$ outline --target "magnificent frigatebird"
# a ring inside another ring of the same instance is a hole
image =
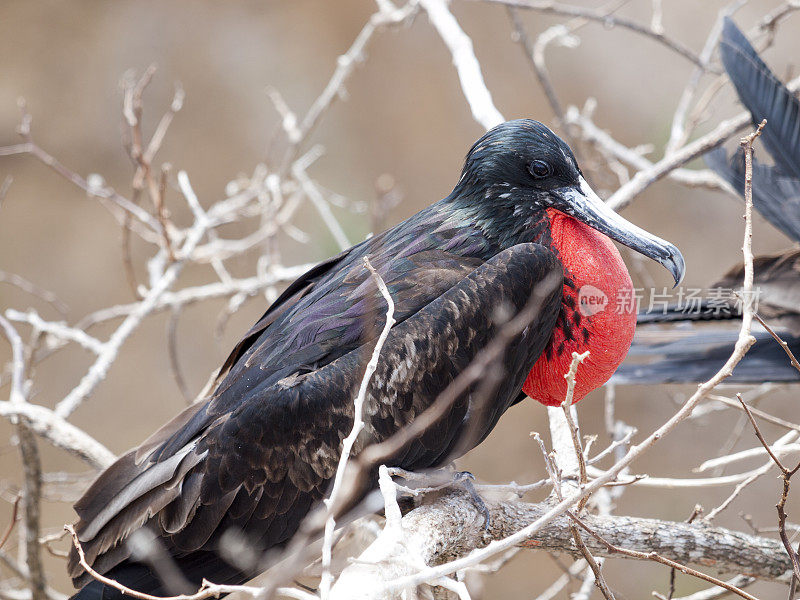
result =
[[[754,125],[767,118],[761,140],[775,163],[770,165],[753,160],[753,205],[774,226],[795,241],[800,241],[800,103],[793,93],[775,76],[731,19],[726,16],[719,48],[723,64],[741,101],[751,114]],[[634,342],[629,357],[643,357],[647,362],[625,362],[612,379],[618,383],[700,382],[709,379],[725,362],[731,354],[737,335],[734,331],[706,330],[677,339],[649,331]],[[759,256],[754,259],[754,301],[761,317],[784,328],[780,335],[794,353],[800,357],[800,250],[793,248],[775,254]],[[725,295],[691,306],[687,304],[670,306],[664,311],[645,312],[639,315],[638,324],[689,321],[719,321],[739,318],[743,299],[730,292],[741,289],[744,271],[741,264],[732,268],[709,289],[726,290]],[[799,381],[800,374],[791,364],[784,351],[767,332],[755,332],[756,343],[736,368],[728,381],[742,383]],[[744,157],[741,149],[728,158],[723,147],[706,154],[706,163],[742,195],[744,188]]]
[[[493,391],[490,410],[475,410],[471,388],[461,394],[444,417],[419,436],[406,440],[387,464],[411,470],[436,467],[473,447],[490,432],[504,411],[527,394],[546,404],[562,403],[572,351],[592,351],[580,372],[575,402],[607,380],[625,356],[634,332],[636,313],[614,308],[617,295],[632,291],[631,279],[611,238],[661,263],[680,282],[685,264],[677,248],[627,222],[607,207],[587,185],[569,147],[543,124],[532,120],[515,120],[496,126],[471,147],[453,193],[403,222],[319,264],[290,285],[234,349],[224,366],[213,394],[189,408],[102,473],[76,505],[78,536],[92,568],[138,590],[159,594],[169,591],[145,565],[134,562],[126,539],[135,529],[150,528],[187,581],[241,582],[248,577],[216,555],[224,532],[236,529],[262,551],[286,543],[326,492],[337,467],[342,440],[353,427],[353,401],[385,318],[385,304],[363,261],[366,256],[385,282],[395,304],[395,320],[365,398],[365,426],[354,450],[387,439],[425,410],[495,336],[503,313],[515,315],[537,292],[541,297],[539,310],[526,329],[510,341],[502,358],[503,378]],[[82,599],[115,597],[116,591],[90,579],[72,552],[68,569]],[[470,431],[468,448],[461,440]]]

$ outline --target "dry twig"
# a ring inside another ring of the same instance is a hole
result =
[[[363,418],[363,408],[370,380],[377,369],[381,351],[395,322],[394,315],[395,306],[387,287],[382,278],[369,261],[368,257],[364,257],[364,265],[370,274],[387,305],[385,324],[377,340],[370,359],[367,364],[354,404],[353,423],[352,430],[342,443],[341,454],[330,493],[325,503],[328,510],[328,514],[325,524],[322,555],[323,576],[320,586],[321,598],[327,600],[333,579],[330,569],[331,554],[333,543],[333,535],[336,524],[334,509],[339,501],[345,476],[352,451],[358,437],[365,425]]]

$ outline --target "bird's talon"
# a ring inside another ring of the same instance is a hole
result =
[[[461,486],[469,495],[474,505],[483,516],[484,520],[483,531],[488,532],[491,522],[491,514],[485,502],[475,488],[473,484],[475,477],[471,472],[465,471],[461,471],[454,474],[454,482]]]
[[[475,481],[475,476],[471,472],[467,471],[458,471],[454,473],[454,481]]]

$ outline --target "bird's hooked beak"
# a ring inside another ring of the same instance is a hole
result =
[[[580,176],[580,185],[575,187],[562,187],[551,192],[555,199],[553,208],[573,217],[614,240],[660,263],[672,274],[676,287],[683,280],[685,269],[684,258],[678,249],[672,244],[649,233],[626,220],[611,209],[599,198],[584,179]]]

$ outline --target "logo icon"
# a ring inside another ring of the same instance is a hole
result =
[[[608,296],[600,289],[591,285],[583,285],[578,292],[578,298],[579,310],[582,315],[588,317],[604,311],[608,305]]]

